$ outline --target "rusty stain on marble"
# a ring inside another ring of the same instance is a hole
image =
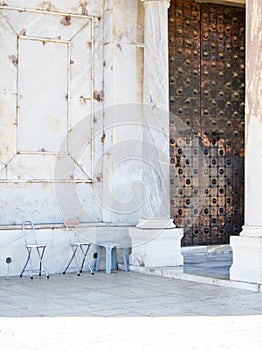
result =
[[[38,9],[39,8],[46,11],[51,11],[56,9],[54,5],[50,2],[49,1],[45,1],[41,3],[38,5]]]
[[[70,26],[71,24],[71,17],[69,16],[64,16],[60,21],[61,24],[65,26]]]
[[[79,102],[83,104],[90,100],[90,98],[88,97],[84,97],[82,94],[79,99],[81,101]]]
[[[98,173],[95,177],[98,182],[101,182],[102,181],[102,177],[103,177],[101,173],[99,175]]]
[[[102,102],[104,99],[104,92],[103,90],[99,91],[95,90],[93,93],[93,98],[99,102]]]
[[[86,1],[81,1],[79,4],[79,5],[82,9],[82,15],[88,15],[87,6],[88,6],[88,2]]]
[[[22,36],[26,36],[27,29],[26,28],[22,28],[20,32],[18,33]]]
[[[18,64],[18,60],[16,55],[12,55],[8,57],[10,62],[11,62],[16,68]]]
[[[103,144],[106,136],[104,132],[100,139]]]

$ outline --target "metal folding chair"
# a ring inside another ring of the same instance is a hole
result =
[[[81,272],[82,274],[85,263],[88,267],[92,275],[94,275],[94,273],[92,269],[86,260],[91,244],[90,242],[80,240],[80,237],[77,228],[80,222],[76,219],[67,219],[66,221],[65,219],[65,224],[67,231],[69,239],[69,244],[72,250],[72,255],[67,266],[66,267],[63,273],[64,275],[74,259],[77,274],[79,277]],[[82,259],[80,268],[79,269],[79,264],[77,258],[77,251],[81,251]]]
[[[40,277],[42,272],[42,268],[47,278],[49,278],[49,275],[45,266],[43,262],[43,257],[45,252],[46,246],[45,244],[39,244],[37,241],[35,229],[33,224],[32,221],[24,221],[22,225],[22,229],[24,237],[25,245],[26,250],[27,248],[27,253],[28,253],[26,262],[24,266],[20,275],[21,278],[22,276],[25,271],[28,264],[29,262],[30,270],[30,275],[32,280],[33,278],[33,270],[32,253],[33,249],[36,249],[37,255],[39,259],[39,268],[38,273]]]

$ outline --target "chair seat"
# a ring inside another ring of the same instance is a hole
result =
[[[82,242],[74,242],[76,243],[71,243],[70,246],[79,246],[77,247],[82,246],[87,246],[91,244],[92,243]]]
[[[45,248],[46,246],[47,245],[39,244],[29,244],[25,246],[28,248]]]

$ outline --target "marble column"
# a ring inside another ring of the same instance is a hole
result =
[[[164,0],[141,0],[144,6],[145,11],[144,22],[144,104],[152,106],[156,106],[167,112],[169,111],[169,95],[168,60],[168,9],[170,5],[170,1]]]
[[[147,190],[141,219],[136,227],[129,230],[132,243],[132,253],[130,257],[130,265],[148,267],[183,265],[183,258],[181,254],[181,239],[183,235],[183,229],[175,227],[170,217],[169,170],[169,88],[168,65],[168,9],[171,1],[163,0],[141,0],[144,6],[144,54],[143,125],[144,129],[143,140],[143,181]]]
[[[262,212],[261,208],[262,190],[262,104],[261,96],[262,88],[262,58],[261,54],[262,40],[261,32],[262,30],[262,4],[261,0],[247,0],[246,3],[246,98],[246,134],[245,139],[246,143],[245,156],[245,224],[242,231],[239,236],[232,236],[230,241],[233,251],[233,264],[230,270],[230,279],[258,283],[262,283]]]
[[[169,1],[165,0],[141,0],[144,6],[144,66],[143,99],[144,108],[143,119],[144,132],[143,153],[144,167],[143,176],[143,180],[152,196],[148,196],[144,206],[143,217],[150,220],[159,219],[170,220],[169,169],[169,93],[168,70],[168,15]],[[154,172],[159,176],[159,182],[155,180]]]

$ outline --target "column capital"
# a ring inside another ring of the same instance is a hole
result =
[[[142,4],[143,2],[144,7],[157,6],[166,6],[168,9],[170,5],[170,0],[141,0]]]

